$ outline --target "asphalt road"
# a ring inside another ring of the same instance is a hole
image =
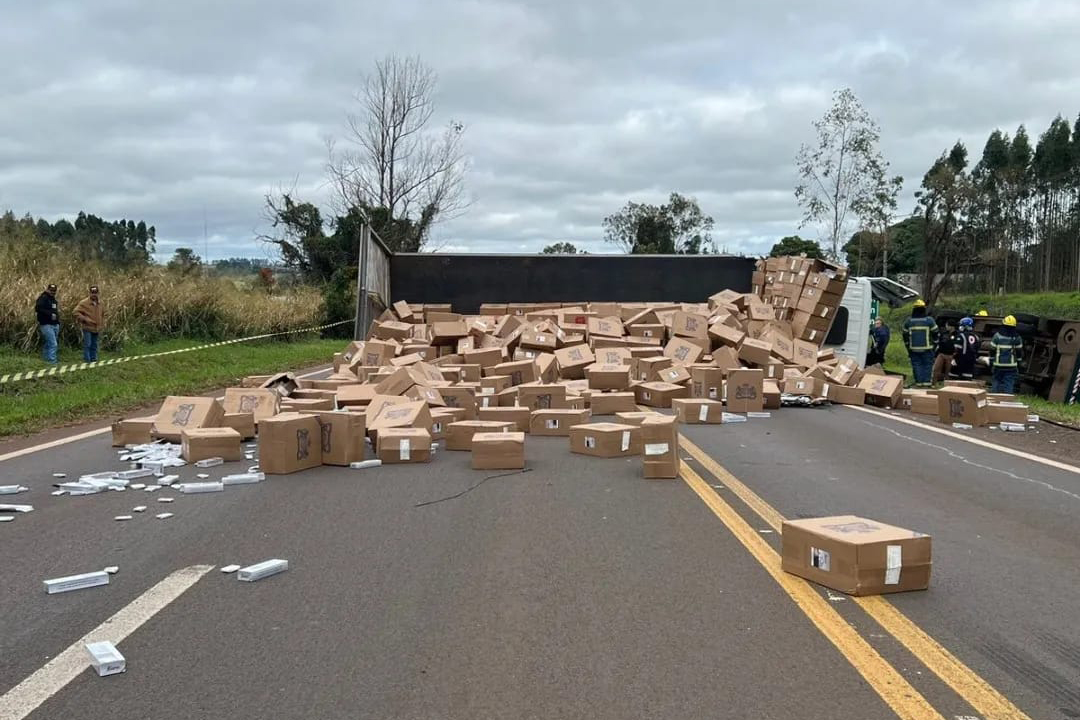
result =
[[[290,560],[288,572],[250,585],[214,569],[118,644],[129,663],[126,675],[98,679],[89,669],[47,697],[30,718],[432,718],[883,718],[895,716],[877,693],[684,481],[643,481],[639,459],[600,460],[569,454],[565,438],[528,438],[526,473],[491,479],[457,500],[415,507],[467,488],[491,473],[470,470],[468,454],[440,451],[431,465],[400,465],[360,471],[327,467],[207,495],[130,491],[83,497],[51,497],[52,472],[81,473],[122,467],[105,434],[0,463],[0,478],[30,486],[31,492],[1,500],[34,504],[36,511],[0,526],[0,718],[4,718],[4,694],[171,572],[196,564],[252,563],[275,556]],[[838,408],[785,410],[744,424],[682,427],[685,435],[787,518],[852,512],[929,533],[934,537],[934,574],[930,591],[889,597],[894,605],[1031,718],[1080,718],[1080,475],[964,443],[884,417]],[[848,599],[828,602],[946,718],[980,715]],[[111,585],[48,597],[42,579],[119,565]],[[716,491],[757,531],[770,528],[724,486]],[[128,523],[111,519],[139,503],[151,508]],[[712,485],[723,486],[693,459],[688,463]],[[237,463],[209,470],[216,477],[248,464]],[[165,510],[176,517],[157,521],[152,512]],[[778,533],[759,536],[778,549]]]

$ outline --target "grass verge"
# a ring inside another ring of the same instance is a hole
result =
[[[347,343],[343,340],[303,337],[287,341],[277,340],[242,343],[77,372],[71,375],[10,383],[0,387],[0,437],[33,432],[59,425],[117,415],[160,399],[165,395],[198,393],[227,385],[246,375],[261,374],[330,362],[332,355]],[[0,373],[45,367],[38,357],[6,349],[0,352]],[[133,355],[194,346],[203,342],[189,339],[149,344],[127,344],[125,355]],[[79,358],[71,351],[61,353],[61,362],[76,362]]]

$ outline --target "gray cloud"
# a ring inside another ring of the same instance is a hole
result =
[[[837,0],[799,5],[786,2],[525,2],[400,0],[375,6],[343,0],[293,4],[282,0],[168,3],[104,1],[12,3],[0,28],[0,98],[0,207],[52,218],[85,210],[107,217],[138,217],[157,225],[162,253],[184,244],[202,248],[204,211],[210,231],[210,257],[264,254],[254,235],[263,230],[262,195],[293,184],[304,198],[325,204],[323,139],[341,134],[352,91],[375,59],[388,53],[419,54],[440,73],[438,122],[459,119],[467,125],[472,205],[467,215],[438,227],[436,245],[459,251],[536,251],[549,242],[566,239],[592,251],[603,251],[600,220],[630,200],[659,202],[672,190],[694,195],[715,219],[717,243],[732,252],[762,253],[780,236],[796,231],[800,214],[792,196],[794,155],[837,87],[851,86],[883,126],[883,151],[907,181],[901,210],[911,210],[911,193],[936,155],[961,138],[974,158],[994,126],[1011,132],[1022,122],[1036,136],[1058,112],[1074,117],[1080,92],[1080,8],[1070,1],[988,2],[957,8],[923,1],[893,6]]]

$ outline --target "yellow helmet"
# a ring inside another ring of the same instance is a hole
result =
[[[926,307],[926,304],[923,299],[919,298],[913,303],[913,307]]]
[[[1017,319],[1012,315],[1007,315],[1003,320],[1003,324],[1007,326],[1014,327],[1017,325]]]
[[[985,310],[979,310],[976,315],[980,317],[987,317],[989,313]]]

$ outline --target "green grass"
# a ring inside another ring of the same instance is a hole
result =
[[[973,315],[981,309],[987,310],[990,315],[999,317],[1011,314],[1023,313],[1061,319],[1080,320],[1080,293],[1076,292],[1068,293],[1040,293],[1001,295],[978,294],[972,295],[960,295],[944,297],[938,301],[938,308],[969,312]]]
[[[303,337],[289,341],[276,340],[241,343],[77,372],[70,375],[11,383],[0,386],[0,437],[28,433],[55,426],[122,414],[149,403],[155,403],[166,395],[198,393],[227,385],[246,375],[288,370],[330,362],[333,354],[346,345],[347,340]],[[45,368],[39,357],[8,349],[0,350],[0,373]],[[127,344],[125,356],[200,345],[203,341],[188,339],[149,344]],[[81,361],[81,354],[71,348],[61,348],[60,363]],[[103,353],[99,359],[108,359],[110,355]]]

